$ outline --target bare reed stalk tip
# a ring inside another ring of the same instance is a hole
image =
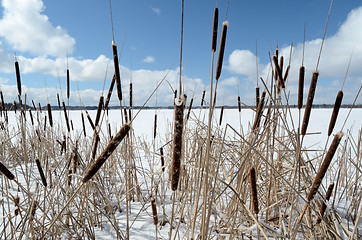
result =
[[[192,109],[193,100],[195,99],[191,98],[189,106],[187,115],[186,119],[188,120]]]
[[[216,50],[217,39],[218,23],[218,18],[219,12],[217,6],[214,10],[213,25],[212,43],[212,52],[215,52]]]
[[[238,97],[238,108],[239,114],[241,111],[241,100],[239,95]]]
[[[36,161],[36,163],[41,179],[42,183],[44,187],[47,187],[47,183],[42,167],[39,159],[34,160]]]
[[[206,90],[203,90],[201,102],[201,109],[203,107],[205,95]]]
[[[98,126],[101,114],[101,112],[103,108],[104,101],[104,97],[102,96],[100,96],[99,101],[99,102],[96,115],[95,126]]]
[[[215,79],[218,80],[221,74],[222,67],[224,54],[225,48],[226,39],[228,23],[229,22],[225,21],[224,20],[221,35],[218,57],[216,70]]]
[[[332,134],[337,118],[342,101],[343,97],[343,91],[339,91],[336,98],[335,102],[334,107],[330,121],[328,131],[328,136],[330,136]]]
[[[260,100],[260,87],[258,86],[256,86],[256,99],[255,97],[256,101],[256,106],[257,108]]]
[[[122,100],[122,93],[120,77],[119,65],[118,61],[117,44],[114,42],[112,42],[113,57],[115,70],[116,82],[118,98],[121,103]]]
[[[305,71],[305,67],[303,66],[301,66],[299,70],[299,79],[298,96],[298,109],[301,109],[303,106],[303,97],[304,83]]]
[[[164,155],[163,147],[161,147],[160,150],[161,160],[162,172],[166,171],[165,170]]]
[[[66,72],[67,74],[67,97],[69,100],[70,96],[70,77],[69,70],[68,68]]]
[[[47,106],[48,115],[49,121],[50,126],[53,127],[53,125],[52,112],[50,103],[48,103]]]
[[[19,65],[18,61],[15,61],[15,67],[17,82],[18,95],[21,96],[22,91],[21,86],[21,81],[20,74]]]
[[[221,109],[219,123],[220,127],[221,126],[223,117],[224,110],[224,106],[222,106]]]
[[[252,200],[254,213],[257,214],[259,213],[258,199],[257,192],[256,179],[256,175],[255,168],[251,168],[250,171],[250,176],[251,194]]]
[[[0,161],[0,169],[1,173],[2,173],[10,180],[12,180],[16,177],[7,169],[9,168],[5,167]]]
[[[83,113],[81,113],[81,118],[82,122],[83,130],[84,137],[86,137],[85,123]]]
[[[304,135],[306,134],[307,129],[311,112],[314,97],[317,83],[319,74],[316,70],[313,74],[310,86],[306,104],[303,121],[302,125],[302,129],[301,134]]]
[[[153,130],[154,130],[153,134],[153,138],[155,139],[157,135],[157,114],[155,114],[154,117],[154,126]]]
[[[128,133],[130,129],[130,126],[127,122],[112,139],[104,150],[87,172],[82,180],[83,183],[85,183],[91,179],[98,171],[106,161]]]
[[[110,86],[108,92],[104,106],[104,109],[107,109],[111,98],[114,86],[116,79],[115,73],[112,78]]]
[[[262,95],[259,103],[257,107],[255,118],[254,124],[252,130],[253,131],[254,131],[259,127],[260,123],[263,110],[265,98],[266,93],[265,89],[262,93]]]
[[[330,201],[329,200],[332,194],[334,186],[334,183],[331,183],[328,188],[326,195],[326,201]],[[327,206],[325,202],[323,200],[323,202],[320,209],[320,214],[322,218],[324,214]],[[317,219],[317,223],[318,225],[321,221],[321,219],[319,216]]]
[[[64,101],[62,102],[64,114],[67,128],[68,132],[70,132],[70,129],[69,120],[66,108]]]
[[[177,191],[178,185],[180,175],[181,167],[182,147],[182,143],[183,123],[184,103],[183,99],[176,99],[175,102],[175,118],[174,127],[173,148],[173,155],[171,173],[171,187],[173,191]]]
[[[158,222],[157,207],[155,201],[156,201],[154,197],[151,197],[150,201],[151,199],[151,203],[152,211],[154,226],[155,224],[157,227]]]
[[[274,55],[273,57],[273,61],[275,66],[275,71],[277,76],[276,76],[278,80],[278,84],[280,84],[280,86],[284,89],[285,87],[283,78],[281,70],[279,65],[277,56]]]

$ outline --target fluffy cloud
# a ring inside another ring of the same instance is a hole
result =
[[[142,60],[143,62],[147,63],[151,63],[155,62],[155,58],[151,56],[148,56]]]
[[[7,42],[12,45],[14,50],[24,52],[28,52],[35,55],[64,56],[66,51],[70,52],[74,51],[75,39],[68,35],[66,31],[61,26],[53,26],[46,15],[42,14],[44,7],[42,0],[2,0],[3,13],[3,17],[0,21],[0,36],[6,39]]]
[[[161,13],[161,9],[157,8],[151,7],[152,11],[157,14],[160,15]]]

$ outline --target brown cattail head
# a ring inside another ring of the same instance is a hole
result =
[[[254,124],[252,129],[253,131],[257,129],[258,128],[260,124],[261,118],[263,111],[264,104],[266,92],[265,89],[262,93],[262,95],[259,103],[257,107],[255,118]]]
[[[154,197],[151,197],[150,201],[151,199],[151,203],[152,211],[154,226],[155,224],[157,227],[158,221],[157,208],[156,204],[155,200],[156,201]]]
[[[120,77],[120,73],[118,60],[117,45],[115,42],[112,42],[113,57],[115,70],[116,81],[117,91],[119,101],[122,101],[122,93]]]
[[[165,169],[164,156],[163,147],[160,148],[161,162],[162,170],[164,173]]]
[[[31,121],[31,124],[34,125],[34,122],[32,112],[30,108],[29,109],[29,113]]]
[[[86,112],[87,118],[94,132],[95,129],[95,126],[89,114],[87,113],[89,112]]]
[[[34,160],[36,161],[36,163],[41,179],[42,183],[44,187],[47,187],[47,183],[42,167],[39,159]]]
[[[220,127],[222,123],[223,114],[224,110],[224,106],[222,106],[221,109],[219,123]]]
[[[12,180],[16,177],[6,168],[8,167],[5,167],[0,161],[0,169],[1,173],[2,173],[10,180]]]
[[[86,137],[85,123],[83,113],[81,113],[81,118],[82,122],[83,130],[84,137]]]
[[[103,108],[104,101],[104,97],[102,96],[100,96],[99,102],[97,110],[96,118],[95,122],[95,126],[98,126],[100,118],[101,112]]]
[[[257,214],[259,213],[258,200],[257,192],[256,181],[256,175],[255,168],[251,168],[250,171],[250,178],[251,192],[253,207],[254,213]]]
[[[70,96],[70,77],[69,70],[68,68],[66,72],[67,74],[67,97],[69,100]]]
[[[95,158],[95,157],[97,150],[98,144],[100,140],[100,138],[98,134],[97,133],[95,140],[94,146],[93,148],[92,155],[91,159],[94,160]]]
[[[36,200],[34,200],[34,201],[31,208],[31,219],[34,218],[36,211],[36,209],[38,205],[38,201]]]
[[[130,108],[133,108],[133,85],[131,81],[129,86],[130,88],[129,96],[130,100],[129,106],[130,104]],[[131,116],[130,117],[131,119]]]
[[[299,72],[299,79],[298,96],[298,109],[301,109],[303,106],[303,97],[304,83],[305,71],[305,67],[303,66],[301,66]]]
[[[224,54],[225,48],[226,39],[228,23],[227,21],[224,21],[223,24],[221,36],[220,42],[219,49],[218,57],[216,70],[215,79],[218,80],[221,74],[222,67]]]
[[[155,114],[154,117],[154,130],[153,128],[154,132],[153,137],[155,140],[157,133],[157,114]]]
[[[50,103],[48,103],[47,106],[48,113],[49,123],[51,127],[53,127],[52,112]]]
[[[301,134],[304,135],[306,134],[307,129],[311,112],[314,97],[317,83],[318,79],[319,73],[315,71],[313,74],[310,86],[306,104],[303,121],[302,125],[302,129]]]
[[[338,92],[335,102],[334,107],[330,121],[328,132],[328,136],[330,136],[332,134],[336,121],[342,101],[343,97],[343,92],[342,90]]]
[[[241,100],[239,95],[238,98],[238,111],[241,112]]]
[[[5,111],[5,104],[3,95],[2,91],[0,91],[1,101],[2,110]]]
[[[214,10],[213,27],[212,44],[212,52],[215,52],[216,50],[217,39],[218,23],[218,18],[219,12],[217,6]]]
[[[326,195],[326,201],[330,201],[329,200],[332,194],[334,186],[334,183],[331,183],[328,188]],[[320,215],[323,217],[324,214],[327,206],[326,205],[324,201],[323,202],[320,209]],[[317,223],[318,225],[321,221],[321,219],[319,216],[317,219]]]
[[[282,71],[278,63],[278,59],[277,56],[274,55],[273,57],[273,61],[275,66],[275,71],[277,75],[278,79],[278,84],[280,84],[280,86],[284,89],[285,87],[283,78],[282,74],[281,70]]]
[[[288,65],[286,71],[284,75],[284,81],[283,79],[285,85],[285,83],[286,83],[290,69],[290,65]]]
[[[330,164],[335,153],[337,149],[343,134],[342,132],[338,132],[335,136],[332,143],[331,144],[323,162],[318,172],[312,185],[312,187],[307,198],[308,202],[310,202],[314,197],[317,192],[320,185],[321,184],[324,177]]]
[[[193,98],[191,98],[189,106],[187,115],[186,119],[188,120],[191,112],[193,102]]]
[[[113,75],[109,89],[106,99],[104,106],[105,109],[107,109],[110,101],[114,86],[116,80],[116,76],[114,75]]]
[[[21,81],[20,74],[19,65],[18,61],[15,61],[15,67],[17,82],[18,95],[21,96],[22,91],[21,88]]]
[[[281,56],[279,62],[279,66],[281,74],[283,73],[284,62],[284,58],[285,57]]]
[[[66,107],[64,101],[62,102],[64,114],[67,127],[68,132],[70,132],[70,125],[68,116]]]
[[[130,129],[130,126],[127,122],[112,139],[104,150],[87,172],[82,180],[84,183],[90,180],[98,171],[113,152],[121,142],[128,133]]]
[[[258,86],[256,86],[256,99],[255,97],[256,101],[256,106],[257,108],[260,100],[260,87]]]
[[[127,109],[126,107],[123,108],[125,121],[127,123],[128,122],[128,118]]]
[[[175,118],[174,127],[173,148],[173,155],[171,173],[171,190],[176,191],[178,187],[179,178],[180,176],[181,167],[182,147],[182,143],[183,123],[184,103],[184,99],[176,99],[175,102]]]
[[[59,110],[61,110],[61,107],[59,95],[57,92],[57,99]]]
[[[205,95],[206,90],[203,90],[201,102],[201,109],[203,107]]]

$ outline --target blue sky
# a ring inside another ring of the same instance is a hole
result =
[[[71,105],[80,105],[80,99],[86,105],[96,105],[103,89],[107,91],[113,71],[112,51],[111,47],[112,35],[110,19],[109,1],[65,0],[61,1],[43,0],[2,0],[0,11],[0,86],[8,103],[17,99],[16,79],[14,71],[14,52],[16,52],[22,76],[23,92],[27,94],[27,98],[44,104],[49,101],[55,105],[57,92],[65,98],[67,57],[67,51],[71,80]],[[330,0],[283,1],[248,1],[230,0],[227,18],[229,23],[223,69],[218,88],[218,105],[236,105],[238,92],[243,102],[253,105],[256,82],[256,40],[258,48],[259,75],[270,81],[268,52],[273,52],[277,44],[286,61],[289,62],[290,45],[293,41],[290,78],[286,89],[290,92],[290,103],[296,103],[297,82],[298,72],[302,59],[303,28],[306,24],[306,42],[305,57],[306,75],[304,91],[307,95],[311,74],[315,68],[330,3]],[[142,105],[160,80],[169,72],[166,78],[173,88],[177,88],[180,47],[181,1],[155,0],[112,1],[115,40],[118,45],[122,83],[124,88],[125,104],[128,105],[128,84],[132,76],[135,94],[135,105]],[[350,56],[353,50],[352,62],[344,89],[345,96],[344,103],[352,102],[362,82],[362,35],[360,28],[362,21],[362,1],[349,0],[341,1],[336,0],[333,4],[320,64],[320,74],[315,101],[319,103],[333,103],[336,95],[342,84]],[[185,0],[183,68],[183,90],[188,96],[192,96],[199,102],[203,89],[209,90],[211,61],[211,34],[213,13],[216,1],[189,1]],[[172,105],[172,92],[168,83],[164,82],[158,92],[148,105]],[[220,13],[219,22],[219,36],[226,16],[227,0],[217,2]],[[112,104],[117,106],[117,97],[112,97]]]

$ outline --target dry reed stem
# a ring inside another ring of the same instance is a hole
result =
[[[303,66],[301,66],[299,70],[299,79],[298,96],[298,109],[301,109],[303,106],[303,97],[304,83],[305,71],[305,67]]]
[[[175,102],[175,116],[174,127],[173,148],[173,156],[172,160],[171,177],[171,190],[176,191],[178,187],[179,180],[181,168],[182,146],[183,121],[184,106],[184,102],[183,99],[176,99]]]
[[[19,65],[18,61],[15,61],[15,67],[16,75],[17,83],[18,95],[21,96],[22,90],[21,85],[21,81],[20,74]]]
[[[222,67],[224,54],[225,48],[226,39],[228,23],[229,22],[225,21],[223,23],[222,29],[220,42],[219,49],[217,64],[215,76],[216,81],[217,80],[220,78]]]
[[[306,104],[303,121],[302,126],[301,134],[304,135],[306,134],[307,129],[311,112],[314,97],[317,83],[319,74],[320,73],[315,71],[313,74],[310,86]]]
[[[330,201],[329,200],[332,194],[334,186],[334,183],[331,183],[328,188],[326,195],[326,201]],[[325,202],[323,200],[323,202],[320,209],[320,215],[322,218],[324,214],[327,206]],[[321,219],[319,216],[317,219],[317,223],[318,225],[321,221]]]
[[[216,6],[214,10],[213,25],[212,42],[212,52],[215,52],[216,50],[217,39],[218,23],[218,18],[219,12],[217,7]]]
[[[10,172],[6,166],[4,166],[0,161],[0,171],[10,180],[14,180],[15,178],[15,176]]]
[[[130,126],[127,122],[113,138],[109,143],[95,162],[89,169],[85,175],[82,180],[83,183],[85,183],[91,179],[97,172],[102,166],[109,157],[121,142],[130,130]]]
[[[42,183],[44,187],[47,187],[47,183],[42,167],[39,159],[34,160],[36,161],[36,163],[41,179]]]
[[[47,106],[48,115],[49,121],[50,126],[53,127],[53,125],[52,112],[50,103],[48,103]]]
[[[157,209],[156,205],[155,201],[156,201],[154,197],[151,197],[151,205],[152,209],[153,221],[154,225],[156,225],[157,227],[158,221]]]
[[[332,134],[337,118],[342,101],[343,97],[343,91],[339,91],[336,98],[335,102],[334,107],[330,121],[328,131],[328,136],[330,136]]]
[[[115,70],[116,82],[118,98],[121,103],[122,100],[122,93],[120,77],[119,65],[118,60],[117,45],[116,43],[112,41],[112,45],[113,57]]]
[[[249,173],[250,175],[250,179],[251,193],[253,209],[255,214],[257,214],[259,213],[258,198],[257,192],[256,179],[256,175],[255,168],[251,168]]]

